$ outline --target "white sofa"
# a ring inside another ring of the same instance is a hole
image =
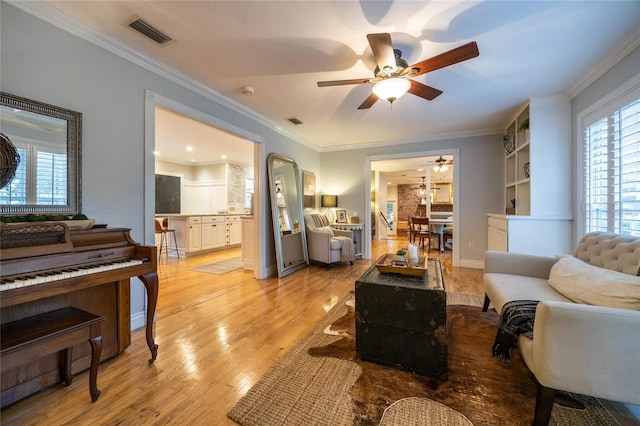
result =
[[[563,275],[559,259],[489,250],[486,254],[484,279],[485,297],[484,311],[492,303],[499,314],[506,302],[518,300],[538,300],[533,330],[533,339],[520,335],[517,342],[518,350],[538,382],[534,425],[548,425],[556,389],[564,391],[633,404],[640,404],[640,312],[636,306],[630,309],[578,303],[553,289],[557,288],[577,299],[571,286],[589,283],[590,277],[605,273],[615,277],[613,287],[619,283],[631,281],[631,299],[640,300],[640,289],[636,283],[640,280],[640,249],[640,238],[624,236],[610,233],[594,232],[582,237],[572,257],[565,261],[577,263],[576,258],[588,263],[596,274]],[[567,278],[569,290],[559,286],[557,277]],[[607,289],[601,293],[614,292]]]

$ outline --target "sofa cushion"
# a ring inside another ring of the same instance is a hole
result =
[[[561,301],[566,302],[572,302],[550,287],[546,279],[532,277],[512,274],[494,273],[486,273],[484,276],[484,283],[485,291],[497,312],[501,312],[503,305],[507,302],[517,300]]]
[[[562,256],[552,268],[548,281],[550,286],[566,297],[577,303],[615,308],[640,310],[640,277],[619,272],[592,265],[572,256]]]

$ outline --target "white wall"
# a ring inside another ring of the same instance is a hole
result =
[[[477,265],[483,261],[487,245],[487,213],[498,213],[502,211],[502,203],[504,184],[504,153],[501,134],[466,138],[452,139],[365,149],[321,153],[321,174],[323,178],[319,186],[321,192],[339,194],[339,207],[358,212],[366,224],[370,220],[362,216],[369,199],[369,189],[365,187],[365,162],[368,156],[398,155],[406,152],[408,158],[412,153],[429,151],[459,149],[459,156],[456,160],[456,169],[459,168],[460,178],[455,190],[459,191],[460,201],[458,208],[460,224],[460,256],[462,264]],[[468,248],[468,242],[474,242],[474,250]]]

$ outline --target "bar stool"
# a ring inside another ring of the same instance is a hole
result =
[[[155,219],[155,234],[160,234],[160,247],[158,255],[160,259],[164,246],[165,252],[168,258],[169,251],[175,251],[178,258],[180,257],[176,239],[175,230],[167,228],[168,224],[168,219],[165,218],[162,224],[159,219]],[[169,247],[168,243],[168,239],[167,234],[172,232],[174,241],[174,248]]]

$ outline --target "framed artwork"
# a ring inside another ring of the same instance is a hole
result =
[[[315,193],[316,187],[316,178],[314,174],[309,172],[304,171],[302,172],[303,178],[303,208],[315,209],[316,205],[316,197]]]
[[[336,210],[336,223],[348,223],[346,210],[340,209],[338,210]]]

